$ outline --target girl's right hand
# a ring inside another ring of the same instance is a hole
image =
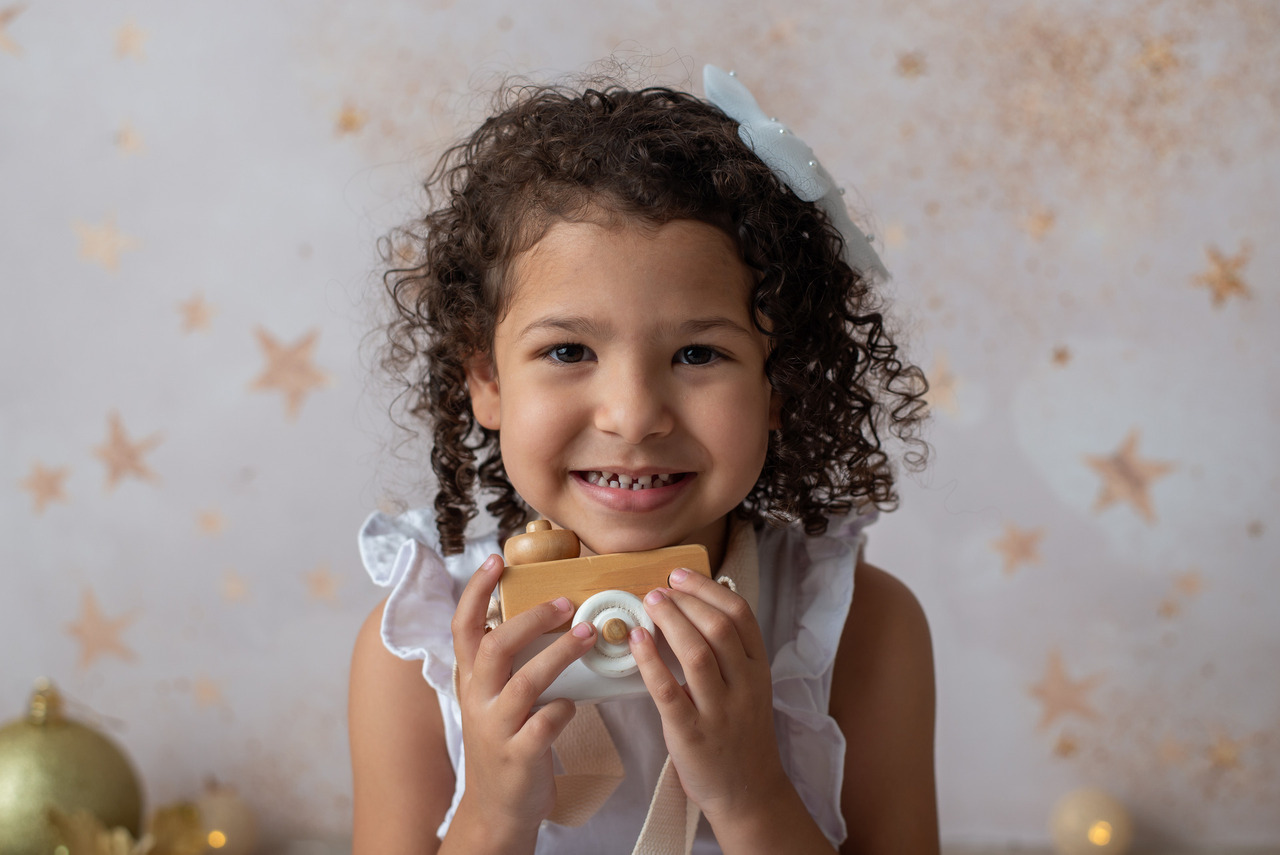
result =
[[[535,702],[561,672],[595,644],[595,630],[588,622],[577,625],[513,673],[514,656],[540,636],[567,621],[573,606],[564,598],[537,606],[486,632],[485,623],[488,604],[505,565],[500,556],[491,555],[471,578],[462,593],[451,625],[458,672],[458,699],[462,713],[466,788],[451,825],[450,838],[461,820],[468,838],[477,833],[501,852],[533,847],[539,823],[550,814],[556,800],[551,745],[575,714],[574,703],[562,697],[533,712]]]

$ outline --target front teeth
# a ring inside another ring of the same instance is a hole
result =
[[[656,487],[665,486],[672,482],[673,476],[669,474],[646,475],[635,478],[628,475],[606,471],[591,471],[586,474],[585,479],[592,484],[618,489],[623,489],[635,491]]]

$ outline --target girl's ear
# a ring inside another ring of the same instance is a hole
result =
[[[782,396],[775,390],[771,392],[769,411],[769,421],[768,425],[770,430],[781,430],[781,419],[780,415],[783,403]]]
[[[500,426],[500,391],[496,369],[490,355],[474,355],[466,361],[466,371],[469,396],[474,417],[481,426],[487,429],[498,430]]]

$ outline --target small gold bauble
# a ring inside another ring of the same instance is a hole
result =
[[[209,781],[202,795],[195,802],[203,825],[209,855],[251,855],[257,849],[257,825],[254,813],[233,787]]]
[[[1058,801],[1051,812],[1049,828],[1056,851],[1061,855],[1125,855],[1132,841],[1132,821],[1123,805],[1104,791],[1096,789],[1080,789],[1068,793]]]
[[[99,731],[63,717],[60,693],[47,681],[38,681],[31,698],[29,716],[0,726],[0,851],[8,855],[49,855],[58,844],[59,837],[48,819],[48,808],[56,808],[69,815],[85,809],[98,818],[106,828],[124,827],[137,838],[142,821],[142,798],[138,778],[128,759],[115,743]]]

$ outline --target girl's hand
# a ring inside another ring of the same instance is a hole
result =
[[[700,574],[676,570],[670,575],[672,589],[660,588],[645,597],[645,608],[665,637],[683,668],[687,686],[681,686],[661,658],[652,636],[640,628],[632,633],[630,646],[646,686],[655,701],[662,720],[665,743],[686,794],[700,808],[715,829],[723,818],[732,821],[767,808],[794,791],[782,766],[774,732],[770,665],[759,625],[744,598]]]
[[[458,668],[458,696],[463,724],[466,788],[453,823],[464,823],[468,836],[479,833],[503,852],[526,847],[531,851],[539,823],[551,813],[555,800],[551,745],[575,714],[573,701],[558,698],[535,712],[532,705],[557,676],[595,643],[591,624],[579,624],[513,673],[514,655],[543,634],[564,623],[573,610],[565,597],[529,610],[486,633],[486,609],[504,566],[500,557],[492,554],[476,572],[463,591],[451,625]]]

